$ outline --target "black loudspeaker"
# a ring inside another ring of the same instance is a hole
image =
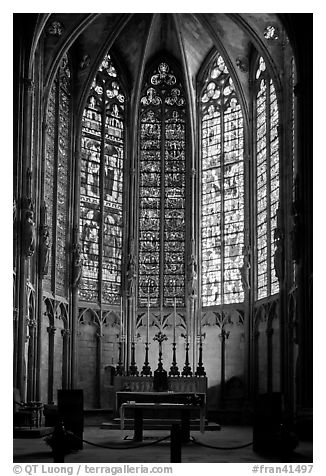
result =
[[[254,406],[253,433],[253,450],[258,453],[275,454],[281,454],[285,455],[291,453],[297,445],[298,441],[286,416],[285,412],[283,395],[277,391],[272,393],[259,395]]]
[[[83,401],[83,390],[75,389],[70,389],[68,390],[58,390],[58,413],[59,417],[62,421],[66,430],[73,433],[77,437],[76,442],[76,449],[83,449],[83,444],[82,440],[83,438],[84,424]]]

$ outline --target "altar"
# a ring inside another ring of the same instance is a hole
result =
[[[134,441],[143,441],[143,417],[148,411],[155,412],[157,418],[161,418],[166,416],[176,415],[174,417],[179,419],[181,424],[181,435],[183,443],[190,441],[190,421],[191,413],[200,411],[200,430],[203,434],[205,430],[205,394],[177,394],[171,393],[163,394],[163,392],[157,393],[152,392],[147,394],[141,393],[142,394],[132,393],[129,396],[136,399],[122,403],[120,407],[120,418],[121,430],[124,430],[125,424],[125,414],[127,410],[133,411],[134,427]],[[120,395],[128,392],[121,392],[117,397],[121,401],[125,398],[129,398],[125,395]],[[151,400],[149,403],[145,400]]]
[[[204,395],[204,404],[206,409],[207,377],[181,377],[167,377],[168,388],[168,392],[154,392],[154,377],[126,376],[115,376],[114,381],[114,390],[115,394],[114,407],[114,414],[118,417],[118,412],[122,403],[129,401],[135,401],[139,403],[184,403],[186,397],[196,394]]]

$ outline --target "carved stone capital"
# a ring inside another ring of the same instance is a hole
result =
[[[63,338],[69,338],[71,334],[71,331],[68,329],[61,329],[61,334]]]
[[[279,39],[280,35],[280,33],[278,27],[275,25],[267,25],[264,31],[264,36],[267,41],[275,41]]]
[[[58,21],[52,21],[49,26],[47,30],[47,32],[50,36],[54,36],[58,37],[62,36],[64,29],[64,27],[62,23]]]
[[[219,335],[220,340],[225,342],[229,337],[230,333],[230,331],[225,331],[223,328],[221,332]]]
[[[49,326],[48,328],[47,326],[47,331],[49,334],[50,335],[54,335],[57,328],[54,326]]]
[[[239,69],[241,72],[246,73],[249,71],[249,62],[247,58],[243,56],[240,56],[236,58],[236,65]]]
[[[90,62],[90,56],[87,54],[85,54],[81,60],[79,66],[80,70],[84,70],[88,68],[89,68]]]
[[[30,329],[32,329],[36,328],[37,324],[37,323],[36,319],[27,319],[27,325],[28,325]]]
[[[199,332],[196,337],[197,343],[199,343],[204,340],[206,339],[206,332],[202,332],[201,335]]]
[[[23,78],[23,82],[26,89],[29,94],[32,94],[34,91],[34,85],[35,87],[33,80],[30,78]]]

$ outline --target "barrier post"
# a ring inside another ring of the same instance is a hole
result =
[[[181,463],[181,432],[180,425],[178,424],[173,424],[171,428],[170,447],[170,462],[173,463]]]
[[[60,420],[55,427],[52,442],[52,446],[53,462],[56,463],[64,463],[65,461],[65,440],[66,432],[64,427],[61,421]]]

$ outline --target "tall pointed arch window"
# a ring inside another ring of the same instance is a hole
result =
[[[125,97],[122,91],[121,82],[116,69],[108,53],[103,60],[93,81],[88,97],[82,120],[81,161],[80,218],[80,237],[84,261],[83,270],[83,275],[79,288],[79,296],[82,301],[113,304],[117,303],[121,292],[121,274],[123,223],[123,180],[124,146],[125,134],[124,129],[125,107]]]
[[[45,225],[47,226],[51,246],[44,278],[44,288],[60,296],[66,296],[68,291],[68,273],[67,250],[69,198],[70,182],[70,175],[71,125],[71,72],[68,57],[65,53],[50,89],[47,107],[45,143],[44,194],[44,199],[47,212]]]
[[[140,126],[139,149],[140,162],[139,183],[139,203],[140,207],[139,226],[139,305],[144,306],[147,302],[148,295],[152,306],[172,306],[174,295],[178,306],[184,306],[185,272],[185,195],[186,169],[185,158],[186,136],[186,103],[182,84],[168,62],[162,60],[151,73],[142,91],[140,106]]]
[[[201,244],[202,264],[201,293],[203,306],[220,305],[241,302],[244,298],[240,271],[243,264],[244,230],[244,173],[243,150],[244,146],[243,131],[243,116],[232,79],[222,57],[218,53],[207,71],[205,86],[201,89],[200,102],[201,132],[201,181],[202,185],[201,206]]]
[[[277,213],[279,205],[279,138],[278,133],[279,115],[277,99],[274,84],[268,73],[264,59],[260,56],[256,72],[255,130],[256,154],[256,259],[256,298],[260,299],[279,292],[279,283],[275,272],[274,259],[276,244],[275,231],[277,227]]]

